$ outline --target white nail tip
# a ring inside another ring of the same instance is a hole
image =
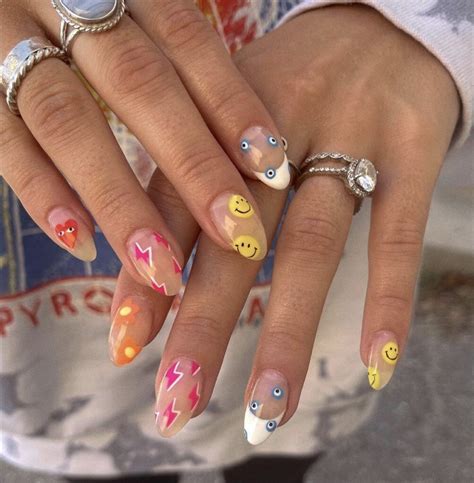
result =
[[[285,153],[284,162],[275,170],[274,174],[270,179],[268,176],[268,172],[254,172],[255,176],[261,181],[268,186],[274,189],[282,190],[287,188],[291,180],[289,163]]]
[[[266,420],[259,418],[253,414],[249,407],[247,407],[244,422],[244,434],[249,444],[257,445],[262,443],[271,436],[271,435],[277,428],[283,417],[284,413],[283,412],[275,418]]]

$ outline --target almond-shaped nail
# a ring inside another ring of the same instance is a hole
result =
[[[213,201],[210,209],[212,219],[220,235],[229,242],[230,246],[242,256],[252,260],[260,260],[265,257],[267,250],[267,244],[265,232],[262,224],[250,202],[241,195],[227,192],[220,195]]]
[[[118,366],[122,366],[131,362],[141,351],[144,346],[148,341],[152,326],[153,316],[151,311],[145,301],[137,297],[130,297],[125,299],[117,310],[113,319],[109,335],[109,354],[112,361]]]
[[[260,181],[272,188],[279,190],[287,188],[290,182],[290,169],[287,157],[285,151],[283,141],[273,134],[266,128],[259,126],[253,126],[244,131],[240,140],[240,150],[242,155],[242,159],[248,167]]]
[[[77,258],[83,261],[93,261],[97,255],[96,247],[94,242],[93,235],[82,218],[71,209],[64,207],[58,207],[49,212],[48,221],[58,243],[62,247]]]
[[[368,362],[368,380],[371,387],[375,390],[379,390],[386,386],[392,377],[396,365],[399,357],[399,348],[397,339],[393,333],[389,331],[379,331],[373,335]]]
[[[165,437],[171,437],[181,430],[190,419],[198,405],[201,396],[202,382],[201,366],[196,361],[186,358],[181,358],[174,361],[167,369],[159,387],[155,409],[155,423],[161,435]]]
[[[129,257],[137,270],[150,287],[159,293],[170,296],[175,295],[179,292],[182,282],[182,266],[176,255],[173,251],[170,244],[164,236],[158,233],[148,229],[138,230],[129,240],[128,245]]]
[[[245,412],[244,427],[244,436],[249,443],[253,445],[257,445],[268,439],[277,428],[283,417],[287,409],[288,395],[288,384],[286,378],[282,376],[279,372],[272,370],[264,370],[256,382]]]

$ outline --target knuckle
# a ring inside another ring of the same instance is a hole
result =
[[[214,101],[212,108],[215,113],[222,119],[231,118],[231,117],[235,118],[236,109],[242,109],[238,106],[248,106],[250,105],[248,92],[244,89],[242,85],[231,85],[227,82],[225,83],[221,83],[220,86],[214,86],[214,90],[216,101]]]
[[[133,193],[117,183],[109,182],[107,183],[101,183],[100,187],[96,188],[89,196],[90,201],[90,205],[93,209],[95,216],[101,219],[113,220],[123,212],[124,208],[136,205],[136,198]]]
[[[179,160],[176,164],[177,175],[181,179],[183,184],[187,186],[194,186],[203,190],[207,189],[209,185],[208,185],[206,173],[216,172],[216,166],[220,165],[222,161],[222,155],[205,149],[187,154],[184,152],[183,157],[185,161]]]
[[[301,326],[296,327],[288,324],[288,321],[273,321],[265,335],[265,346],[269,348],[272,352],[284,352],[288,351],[288,348],[292,348],[292,351],[296,351],[300,348],[305,347],[313,340],[314,334],[312,330],[306,330]]]
[[[317,262],[321,261],[325,262],[329,259],[334,259],[338,257],[341,251],[340,234],[340,229],[334,221],[328,215],[316,210],[317,211],[300,212],[293,217],[287,219],[288,226],[282,239],[283,249],[294,256],[300,258],[304,261],[310,259]]]
[[[172,83],[170,77],[171,72],[168,62],[163,56],[157,54],[151,45],[147,45],[141,42],[129,41],[122,46],[110,59],[106,68],[105,78],[117,96],[125,100],[130,98],[134,102],[141,98],[147,100],[152,96],[157,95],[157,89],[163,89]]]
[[[405,294],[401,292],[394,289],[390,290],[386,289],[387,290],[377,293],[373,296],[373,300],[376,306],[383,308],[392,310],[395,313],[404,314],[411,311],[412,302],[412,298],[409,294]]]
[[[177,2],[174,0],[165,3],[157,14],[164,18],[158,22],[163,23],[162,37],[170,49],[191,49],[195,50],[207,42],[209,29],[207,22],[195,6],[182,4],[182,2]]]
[[[35,127],[44,139],[49,143],[56,146],[66,146],[70,140],[75,138],[82,129],[81,125],[88,124],[82,121],[90,116],[83,94],[71,89],[71,86],[64,80],[51,80],[53,81],[37,84],[34,89],[30,94],[28,101],[28,108],[31,119]],[[81,122],[77,122],[80,118]]]
[[[10,120],[7,115],[0,117],[0,149],[1,153],[0,160],[0,173],[3,173],[7,166],[9,155],[9,153],[16,151],[18,148],[25,140],[24,134],[22,129],[18,129],[18,125]]]
[[[220,347],[223,341],[222,333],[223,329],[222,323],[220,323],[212,317],[207,316],[191,317],[186,316],[179,320],[179,324],[175,324],[176,330],[178,327],[182,337],[188,338],[191,337],[195,344],[199,347],[211,347],[216,348]]]
[[[34,202],[41,203],[42,198],[41,194],[44,190],[48,190],[52,185],[52,180],[50,176],[40,170],[33,171],[25,167],[17,166],[15,168],[14,180],[12,180],[12,185],[16,193],[23,203],[28,204]]]

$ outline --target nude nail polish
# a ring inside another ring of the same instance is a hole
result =
[[[252,260],[261,260],[265,257],[267,250],[267,244],[265,232],[262,224],[250,202],[240,195],[226,192],[220,195],[213,202],[210,209],[212,219],[219,233],[224,239],[228,241],[230,246],[242,256]]]
[[[373,335],[368,362],[368,380],[371,387],[375,390],[379,390],[386,386],[392,377],[394,370],[399,358],[399,347],[395,335],[389,331],[379,331]]]
[[[265,184],[272,188],[279,190],[287,188],[290,182],[290,168],[282,140],[275,136],[266,128],[259,126],[254,126],[245,130],[240,139],[240,150],[243,160],[256,177]]]
[[[165,437],[171,437],[181,430],[191,418],[199,403],[202,387],[202,378],[201,367],[196,361],[186,358],[181,358],[174,361],[167,369],[159,387],[155,410],[155,423],[161,435]]]
[[[136,297],[130,297],[125,299],[117,310],[114,316],[109,335],[109,354],[112,361],[118,366],[123,366],[133,361],[148,341],[148,338],[151,331],[153,318],[152,312],[143,299]]]
[[[268,439],[277,428],[283,417],[287,408],[288,398],[288,384],[286,380],[279,372],[272,370],[264,370],[256,382],[252,394],[248,402],[245,414],[244,425],[244,437],[251,445],[257,445]]]
[[[58,207],[49,212],[48,221],[50,226],[59,245],[77,258],[83,261],[93,261],[97,255],[96,247],[94,242],[93,235],[82,218],[76,213],[70,209],[65,207]]]
[[[165,237],[158,233],[148,229],[143,229],[135,233],[128,241],[128,251],[131,260],[138,272],[148,284],[156,291],[161,294],[170,296],[175,295],[179,292],[182,282],[182,266],[176,255],[173,251],[170,244]]]

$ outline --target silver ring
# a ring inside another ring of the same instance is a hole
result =
[[[32,69],[36,65],[43,60],[52,57],[58,58],[66,62],[68,61],[67,57],[64,51],[53,45],[45,39],[36,36],[19,42],[8,54],[0,67],[0,86],[2,91],[5,95],[7,104],[12,113],[19,115],[17,100],[18,91],[23,80]]]
[[[52,5],[61,18],[60,33],[61,44],[64,51],[69,55],[72,43],[79,33],[87,32],[90,33],[100,33],[111,29],[116,26],[121,19],[126,9],[125,0],[51,0]]]

